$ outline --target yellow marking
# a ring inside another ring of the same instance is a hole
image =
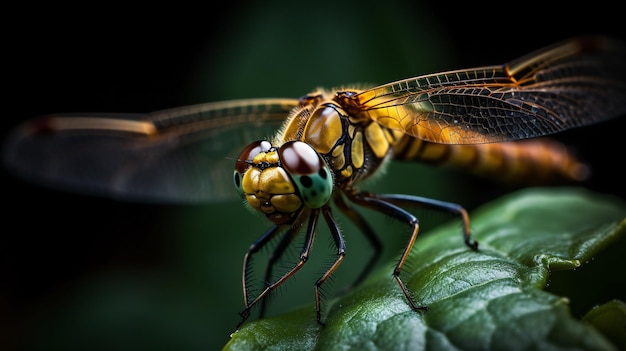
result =
[[[357,132],[352,140],[351,149],[352,165],[357,168],[361,168],[363,166],[364,162],[363,136],[361,132]]]
[[[148,135],[154,135],[158,132],[153,123],[146,121],[136,121],[111,118],[97,117],[51,117],[50,124],[54,129],[61,130],[76,130],[80,129],[97,130],[106,130],[133,133]]]
[[[365,130],[365,138],[368,143],[377,157],[380,158],[384,157],[387,153],[389,149],[389,144],[384,132],[379,124],[375,123],[371,123]]]
[[[339,144],[332,150],[332,154],[330,154],[334,157],[337,157],[343,154],[345,144]]]
[[[253,157],[252,162],[255,164],[259,164],[265,161],[265,152],[260,152],[262,153],[259,153]]]
[[[266,154],[266,161],[270,163],[271,164],[277,164],[279,161],[279,157],[277,152],[275,151],[271,151]]]
[[[442,160],[445,156],[450,145],[439,144],[433,143],[423,143],[424,148],[419,158],[426,161],[434,162]]]
[[[406,137],[402,141],[396,145],[398,152],[402,152],[402,157],[409,160],[411,159],[415,159],[418,155],[422,148],[423,142],[421,139],[414,138],[410,138]]]
[[[342,174],[343,178],[349,178],[352,174],[352,168],[351,166],[347,166],[344,170],[341,171],[341,176]]]
[[[254,156],[252,160],[253,163],[258,164],[265,162],[269,163],[270,164],[277,164],[279,160],[278,152],[274,151],[269,151],[271,152],[261,152]]]
[[[472,145],[468,146],[464,145],[450,145],[450,153],[447,162],[451,162],[455,163],[459,165],[468,167],[471,166],[475,166],[476,162],[477,152],[477,148]]]
[[[354,138],[355,128],[351,123],[348,127],[348,135],[350,138]]]
[[[336,147],[333,150],[331,156],[332,154],[331,163],[334,170],[343,168],[345,164],[344,145],[345,144],[341,144]]]

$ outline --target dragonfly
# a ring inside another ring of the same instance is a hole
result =
[[[570,154],[564,146],[544,137],[555,133],[616,118],[626,113],[626,46],[607,37],[576,37],[541,49],[504,64],[428,74],[361,89],[317,89],[299,98],[259,98],[206,103],[141,114],[97,113],[75,114],[52,114],[24,122],[8,136],[3,154],[4,164],[18,176],[56,188],[131,201],[159,203],[193,203],[216,202],[241,197],[246,206],[263,214],[270,221],[269,228],[250,245],[243,258],[242,286],[244,306],[238,328],[248,319],[253,308],[260,307],[263,316],[268,295],[298,272],[309,259],[321,217],[326,224],[335,246],[333,262],[314,284],[316,321],[324,326],[320,289],[344,260],[347,245],[332,210],[338,210],[356,225],[375,251],[351,286],[362,283],[380,255],[382,244],[370,223],[357,208],[368,208],[398,220],[410,228],[408,240],[392,273],[410,309],[424,312],[428,307],[418,303],[400,276],[419,233],[419,220],[407,208],[421,207],[450,213],[462,220],[462,239],[469,250],[478,250],[478,244],[471,236],[469,214],[461,205],[408,194],[378,194],[359,189],[361,181],[379,175],[391,159],[452,166],[480,174],[542,182],[552,179],[584,180],[589,168]],[[260,292],[252,292],[251,263],[254,256],[271,242],[276,243],[267,262]],[[274,267],[297,236],[305,235],[297,261],[283,273],[275,276]]]

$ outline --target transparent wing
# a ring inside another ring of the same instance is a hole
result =
[[[67,190],[96,195],[107,195],[125,200],[176,203],[216,202],[237,197],[232,182],[232,172],[236,158],[242,149],[252,141],[271,137],[281,125],[299,101],[290,99],[252,99],[202,104],[136,115],[123,114],[53,115],[30,121],[18,127],[6,140],[3,157],[6,166],[20,175],[34,181]]]
[[[543,49],[503,65],[453,71],[402,80],[379,86],[354,94],[345,94],[343,103],[351,113],[362,113],[364,118],[371,118],[388,127],[403,131],[418,138],[440,143],[467,144],[516,140],[546,135],[611,118],[626,113],[626,47],[607,38],[585,37],[563,42]]]

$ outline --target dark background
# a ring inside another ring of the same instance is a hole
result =
[[[581,7],[556,8],[538,0],[509,4],[391,2],[342,4],[323,1],[296,5],[286,1],[264,4],[232,1],[213,8],[152,7],[133,11],[126,7],[96,6],[89,8],[14,8],[7,12],[16,24],[3,31],[3,134],[22,120],[52,112],[146,112],[184,105],[235,98],[262,97],[298,97],[318,86],[331,87],[355,83],[379,83],[444,70],[502,63],[543,46],[578,34],[605,34],[624,38],[622,11],[608,2],[590,2]],[[23,182],[2,171],[3,189],[3,223],[0,265],[0,344],[15,349],[134,349],[141,348],[218,349],[226,343],[238,320],[237,312],[241,309],[240,268],[242,256],[249,244],[269,227],[261,217],[251,215],[238,202],[197,206],[134,204],[59,192]],[[405,192],[458,202],[471,209],[511,189],[460,174],[411,165],[394,166],[377,186],[384,191]],[[625,123],[623,119],[560,134],[596,171],[585,187],[626,199],[623,168]],[[313,268],[273,299],[276,312],[313,301],[312,284],[318,269]],[[359,239],[349,240],[348,258],[335,283],[338,288],[363,263]],[[395,251],[406,238],[384,238]],[[425,221],[438,222],[438,215],[425,214]],[[319,247],[322,256],[330,254],[324,242]]]

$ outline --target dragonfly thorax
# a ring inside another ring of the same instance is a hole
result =
[[[279,147],[274,147],[267,141],[258,141],[247,146],[236,161],[234,173],[234,181],[236,189],[251,207],[264,213],[269,220],[276,224],[283,224],[290,223],[304,207],[319,208],[328,202],[333,190],[333,178],[328,166],[322,157],[309,145],[300,141],[290,141]]]
[[[329,92],[317,91],[300,98],[300,107],[293,110],[276,140],[301,140],[311,147],[327,161],[334,175],[335,187],[347,189],[363,179],[375,174],[385,159],[392,155],[394,145],[405,133],[392,130],[371,119],[367,113],[359,113],[346,101],[359,92],[355,91]]]

